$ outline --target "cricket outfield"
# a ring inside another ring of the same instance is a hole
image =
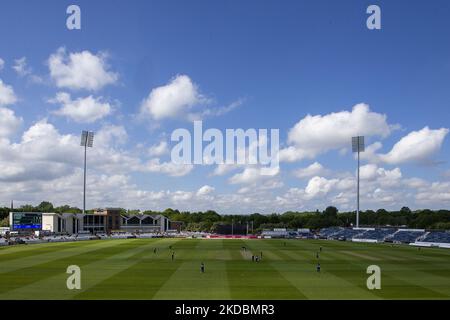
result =
[[[405,245],[373,244],[317,240],[203,239],[123,239],[10,246],[0,248],[0,299],[222,299],[450,299],[450,250],[430,248],[419,249]],[[369,265],[378,265],[381,270],[381,289],[369,290],[365,284],[369,275],[366,271]],[[65,272],[70,265],[79,266],[81,271],[81,289],[69,290],[66,284],[69,275]],[[262,251],[261,262],[252,262],[252,255],[260,256]],[[205,266],[205,273],[199,272],[202,261]],[[319,260],[321,267],[320,273],[316,269]]]

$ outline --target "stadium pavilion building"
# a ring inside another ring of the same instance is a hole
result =
[[[120,209],[110,208],[105,209],[96,209],[93,214],[71,213],[34,213],[10,212],[10,225],[12,231],[48,231],[54,233],[76,234],[84,232],[97,233],[111,233],[112,231],[135,232],[164,232],[170,229],[170,220],[166,217],[162,215],[155,215],[139,214],[126,216],[120,214]]]

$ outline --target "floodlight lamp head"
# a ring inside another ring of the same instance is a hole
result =
[[[365,150],[364,136],[355,136],[357,137],[352,137],[352,150],[354,153],[359,152],[364,152]]]
[[[93,147],[94,133],[92,132],[86,131],[82,131],[81,140],[81,141],[80,145],[82,146],[89,147]]]

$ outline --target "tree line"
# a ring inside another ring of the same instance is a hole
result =
[[[248,214],[222,215],[212,210],[197,212],[181,211],[169,208],[163,211],[145,210],[147,211],[120,209],[123,215],[139,214],[164,215],[172,221],[182,221],[183,230],[213,232],[217,231],[220,225],[249,225],[249,230],[253,229],[256,233],[264,229],[281,228],[288,228],[292,229],[303,228],[317,229],[334,226],[350,227],[354,224],[356,217],[356,212],[339,212],[336,207],[330,206],[323,211],[303,212],[289,211],[282,213],[263,214],[257,213]],[[433,210],[425,209],[412,211],[406,206],[397,211],[388,211],[384,209],[360,211],[360,226],[383,227],[387,226],[444,230],[450,230],[450,210]],[[67,213],[82,213],[81,209],[67,205],[54,207],[52,203],[45,201],[36,206],[24,205],[12,210],[19,212],[44,212]],[[9,222],[8,215],[12,209],[5,207],[0,209],[0,226],[8,226]],[[93,213],[92,209],[86,212]]]

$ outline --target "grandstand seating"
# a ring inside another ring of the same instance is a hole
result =
[[[439,243],[450,243],[450,232],[431,232],[427,234],[423,240],[421,240],[422,242]]]
[[[319,231],[319,237],[322,238],[328,238],[341,231],[345,229],[338,227],[330,227],[328,228],[324,228]]]
[[[414,242],[425,234],[425,232],[423,231],[400,230],[399,230],[397,232],[386,238],[386,241],[396,242],[403,243],[412,243]]]
[[[299,231],[295,237],[301,239],[314,239],[315,237],[315,235],[311,232],[303,232],[299,233]]]
[[[318,233],[293,231],[284,231],[285,237],[304,239],[318,238],[325,239],[353,241],[387,242],[408,243],[421,246],[436,246],[450,248],[450,232],[436,231],[427,232],[423,230],[415,229],[410,230],[406,229],[382,228],[358,229],[338,227],[322,228]],[[10,242],[3,237],[0,237],[0,246],[5,246],[11,244],[27,244],[47,242],[57,242],[80,241],[87,240],[141,238],[178,237],[204,237],[209,235],[207,233],[191,232],[182,232],[178,234],[160,233],[153,233],[151,232],[143,233],[118,232],[110,234],[99,234],[95,235],[82,233],[77,235],[50,235],[42,237],[38,237],[33,235],[11,237]],[[267,231],[262,234],[271,234]]]
[[[363,239],[380,241],[384,241],[384,240],[387,236],[391,235],[396,232],[396,229],[375,229],[373,230],[368,230],[357,235],[352,238],[357,239]]]
[[[354,237],[365,232],[367,230],[363,230],[359,229],[358,230],[354,229],[342,229],[342,230],[336,233],[329,237],[330,238],[338,240],[350,240]]]
[[[421,230],[412,230],[402,229],[398,230],[393,228],[365,229],[354,229],[338,227],[330,227],[321,229],[318,234],[319,238],[325,239],[344,240],[369,240],[381,242],[384,241],[406,243],[413,243],[418,240],[426,234],[426,232]],[[427,236],[425,242],[450,243],[450,232],[430,232]]]

